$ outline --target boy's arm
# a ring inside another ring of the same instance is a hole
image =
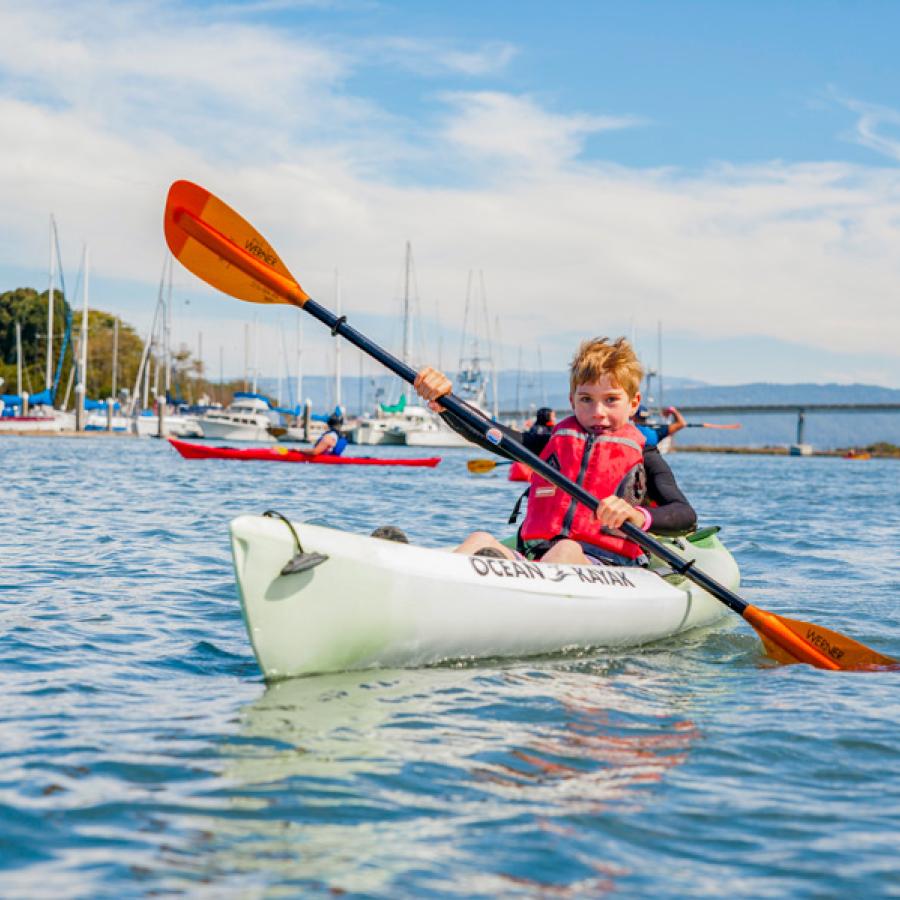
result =
[[[653,502],[657,505],[648,508],[652,521],[650,531],[662,534],[676,534],[691,530],[696,526],[697,518],[694,510],[680,489],[668,464],[656,448],[645,450],[644,463],[647,479],[648,500]]]

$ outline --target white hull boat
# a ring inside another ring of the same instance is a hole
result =
[[[105,412],[93,412],[88,415],[85,420],[84,430],[87,432],[111,431],[121,433],[127,433],[131,432],[131,419],[119,414],[113,414],[109,419]]]
[[[456,447],[473,447],[472,443],[444,424],[442,420],[436,417],[437,421],[418,428],[407,430],[404,435],[404,441],[407,446],[422,447],[451,448]]]
[[[527,656],[580,648],[637,646],[715,622],[728,610],[718,601],[682,576],[633,567],[578,566],[519,562],[462,555],[367,537],[302,523],[292,525],[305,552],[328,556],[321,564],[296,574],[280,574],[298,548],[286,522],[262,516],[242,516],[230,523],[233,559],[245,623],[260,667],[267,679],[368,668],[425,666],[456,659]],[[724,585],[736,590],[739,584],[738,566],[714,533],[699,534],[690,541],[678,538],[670,545]]]
[[[411,432],[426,431],[437,431],[439,418],[423,406],[408,406],[400,412],[383,413],[374,417],[365,417],[359,420],[354,428],[349,431],[348,438],[353,444],[374,445],[381,444],[400,445],[409,443],[408,436]],[[415,446],[456,446],[448,444],[430,444],[422,443]]]
[[[166,436],[173,436],[179,438],[195,438],[204,436],[198,416],[172,414],[164,416],[164,428]],[[158,415],[141,415],[134,418],[134,432],[140,436],[147,437],[158,437],[159,433]]]
[[[23,416],[10,416],[0,417],[0,434],[26,433],[37,432],[54,432],[73,431],[75,427],[75,418],[74,413],[58,410],[52,410],[51,414],[41,411],[33,415]]]
[[[270,413],[270,406],[262,399],[255,396],[245,396],[235,400],[227,409],[209,409],[199,421],[203,437],[226,441],[244,441],[261,442],[270,441],[273,437],[272,429],[276,424]]]
[[[348,432],[348,440],[353,444],[369,446],[378,445],[399,445],[403,443],[403,435],[393,429],[393,422],[386,418],[367,418],[360,419],[355,427]]]

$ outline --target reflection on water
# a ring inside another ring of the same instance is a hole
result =
[[[596,849],[572,856],[571,835],[578,817],[637,811],[652,800],[652,791],[670,769],[684,762],[700,734],[669,679],[634,670],[609,678],[602,664],[586,662],[579,666],[438,669],[341,675],[284,681],[271,686],[241,713],[240,739],[222,746],[234,815],[205,824],[222,865],[247,875],[278,872],[278,883],[364,892],[384,892],[431,872],[459,891],[487,892],[541,885],[576,891],[608,880],[622,868],[604,861]],[[472,857],[470,844],[491,829],[534,845],[527,858],[497,854],[494,860]],[[565,867],[559,868],[553,845],[567,845]]]

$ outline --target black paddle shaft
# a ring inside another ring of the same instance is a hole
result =
[[[439,403],[455,418],[483,436],[488,442],[506,451],[510,456],[526,465],[594,512],[598,508],[599,500],[496,427],[491,422],[451,393],[440,398]],[[677,571],[710,593],[735,612],[742,615],[748,604],[733,592],[685,560],[672,550],[631,523],[626,522],[619,528],[627,537],[646,551],[660,558]],[[303,309],[327,326],[334,335],[340,335],[410,384],[414,383],[418,373],[411,367],[374,343],[347,323],[345,316],[338,316],[310,298],[303,305]]]

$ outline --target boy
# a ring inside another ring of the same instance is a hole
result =
[[[541,456],[601,500],[595,515],[536,473],[532,478],[527,513],[518,535],[519,551],[528,558],[555,563],[641,565],[645,559],[639,547],[614,531],[627,520],[645,530],[676,532],[692,529],[696,521],[695,513],[677,486],[670,469],[656,450],[645,452],[645,439],[630,421],[640,403],[641,366],[629,343],[623,337],[614,342],[600,338],[582,342],[570,368],[570,403],[574,414],[559,422]],[[452,389],[444,375],[427,367],[420,372],[414,385],[421,396],[439,411],[438,399]],[[455,551],[472,555],[479,553],[515,558],[517,554],[485,532],[474,532]],[[656,505],[644,506],[645,499]]]

